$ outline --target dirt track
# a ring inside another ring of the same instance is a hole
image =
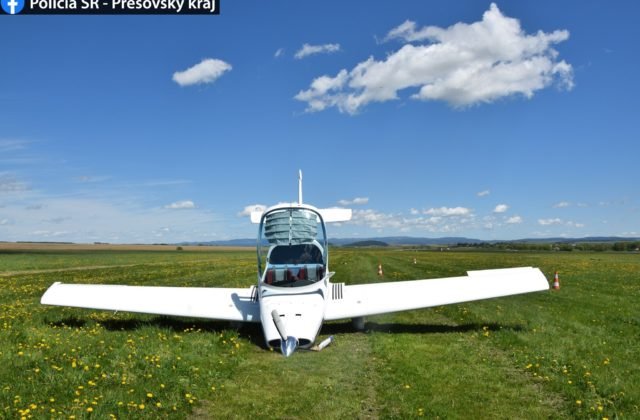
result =
[[[0,242],[0,251],[78,251],[89,250],[134,251],[173,251],[177,249],[179,245],[157,245],[135,244],[86,244],[64,243],[36,243],[20,242],[16,243],[10,242]],[[179,246],[185,251],[238,251],[251,249],[253,247],[229,246]]]

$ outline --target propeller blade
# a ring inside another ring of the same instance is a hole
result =
[[[286,340],[287,338],[286,330],[284,324],[281,319],[277,310],[275,308],[271,313],[274,323],[282,339],[282,340]]]
[[[274,309],[271,313],[273,320],[277,330],[281,337],[281,351],[284,356],[288,357],[295,352],[299,344],[298,339],[295,337],[286,335],[286,330],[284,324],[281,319],[278,312]]]

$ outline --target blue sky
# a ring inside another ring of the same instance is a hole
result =
[[[222,0],[220,16],[0,16],[0,38],[3,44],[0,69],[0,240],[141,243],[214,240],[255,236],[255,228],[242,213],[247,207],[296,200],[298,169],[303,169],[305,201],[320,207],[346,206],[354,209],[354,221],[330,228],[330,236],[464,236],[485,239],[605,235],[640,236],[638,53],[638,2],[525,2],[431,1],[275,2]]]

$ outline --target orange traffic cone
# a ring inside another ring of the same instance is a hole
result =
[[[560,286],[558,272],[556,271],[554,276],[553,289],[558,290],[560,289]]]
[[[378,274],[379,276],[383,276],[383,272],[382,265],[383,264],[379,263],[378,268]]]

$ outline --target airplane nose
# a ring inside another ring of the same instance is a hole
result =
[[[288,336],[285,340],[281,340],[281,350],[282,354],[286,357],[288,357],[295,352],[295,351],[298,347],[298,340],[297,338],[292,336]]]

